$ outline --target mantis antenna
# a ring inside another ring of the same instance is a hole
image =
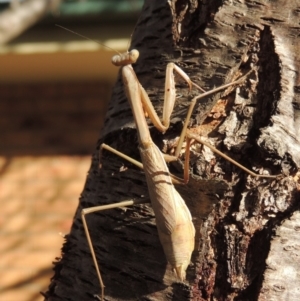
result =
[[[83,38],[87,40],[89,40],[98,44],[102,46],[115,52],[119,55],[121,55],[121,53],[114,49],[104,44],[99,42],[99,41],[94,40],[87,37],[78,33],[67,28],[57,24],[55,24],[56,26],[61,28],[74,34]]]

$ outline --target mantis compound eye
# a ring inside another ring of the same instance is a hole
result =
[[[132,63],[135,63],[137,60],[139,56],[139,51],[135,49],[134,49],[129,52],[130,60]]]

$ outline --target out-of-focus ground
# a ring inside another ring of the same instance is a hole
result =
[[[63,239],[59,232],[65,234],[69,232],[72,221],[91,161],[91,156],[95,149],[105,113],[107,99],[111,93],[111,84],[93,81],[84,83],[76,82],[62,83],[18,84],[0,84],[0,301],[40,301],[44,299],[39,291],[46,291],[52,276],[52,263],[60,254]]]
[[[0,301],[7,301],[21,300],[25,301],[44,300],[39,291],[46,291],[52,272],[51,262],[60,255],[60,249],[64,239],[58,233],[68,233],[72,222],[72,218],[78,203],[78,199],[83,187],[90,162],[90,156],[72,156],[55,155],[51,156],[32,156],[0,157],[0,236]]]

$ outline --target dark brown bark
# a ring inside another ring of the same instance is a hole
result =
[[[219,102],[220,95],[200,101],[191,124],[196,132],[209,138],[210,143],[252,170],[282,175],[276,179],[261,179],[252,177],[226,161],[201,148],[194,149],[191,161],[193,176],[189,184],[178,188],[191,211],[196,229],[196,247],[185,283],[178,282],[167,263],[158,239],[151,205],[145,205],[103,212],[87,217],[106,287],[106,300],[299,300],[299,292],[299,245],[295,234],[299,229],[300,223],[297,219],[299,207],[299,181],[296,174],[300,164],[299,119],[299,29],[300,8],[296,0],[282,1],[171,1],[170,5],[165,1],[150,1],[145,3],[133,37],[132,46],[140,51],[140,58],[134,68],[140,81],[147,91],[160,115],[161,113],[166,62],[173,61],[185,70],[192,79],[207,90],[228,82],[253,69],[244,84],[225,93]],[[93,300],[93,295],[100,290],[83,230],[80,214],[81,208],[133,199],[149,198],[143,173],[124,161],[108,153],[104,153],[102,169],[99,168],[99,156],[96,150],[70,235],[62,249],[62,259],[55,264],[55,273],[46,296],[46,300]],[[120,77],[114,91],[99,144],[104,142],[139,160],[136,135],[130,109],[125,97]],[[188,93],[186,85],[178,79],[177,93],[181,95],[177,100],[170,129],[165,135],[160,134],[150,125],[153,138],[157,146],[166,148],[179,134],[190,100],[197,92]],[[169,169],[176,174],[182,172],[180,164],[172,164]]]

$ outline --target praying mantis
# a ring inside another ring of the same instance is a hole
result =
[[[129,161],[144,170],[151,202],[155,215],[158,234],[167,259],[175,271],[179,280],[184,281],[187,268],[190,262],[191,256],[194,249],[195,231],[190,212],[181,196],[176,190],[172,183],[187,183],[189,178],[189,151],[192,140],[207,146],[215,152],[255,177],[276,178],[272,175],[259,175],[249,170],[219,151],[209,144],[187,130],[189,121],[195,105],[199,99],[225,89],[230,86],[242,83],[247,75],[242,77],[237,80],[210,91],[205,92],[193,82],[183,70],[173,63],[168,63],[166,71],[165,92],[162,122],[158,117],[146,92],[139,82],[131,64],[135,63],[139,55],[138,49],[117,55],[112,58],[113,65],[122,67],[122,77],[126,94],[131,107],[137,130],[139,143],[139,148],[142,164],[105,144],[101,144],[100,151],[107,150]],[[163,133],[169,128],[170,118],[175,103],[176,95],[175,90],[174,71],[180,75],[187,83],[190,89],[194,87],[204,92],[192,99],[174,156],[165,156],[152,141],[145,114],[147,114],[157,129]],[[104,300],[104,286],[86,221],[86,215],[98,211],[144,203],[144,201],[128,201],[83,209],[81,214],[84,228],[101,288],[101,295],[98,299]],[[177,160],[185,138],[187,140],[186,149],[186,158],[184,166],[184,180],[181,181],[171,175],[165,162]]]

